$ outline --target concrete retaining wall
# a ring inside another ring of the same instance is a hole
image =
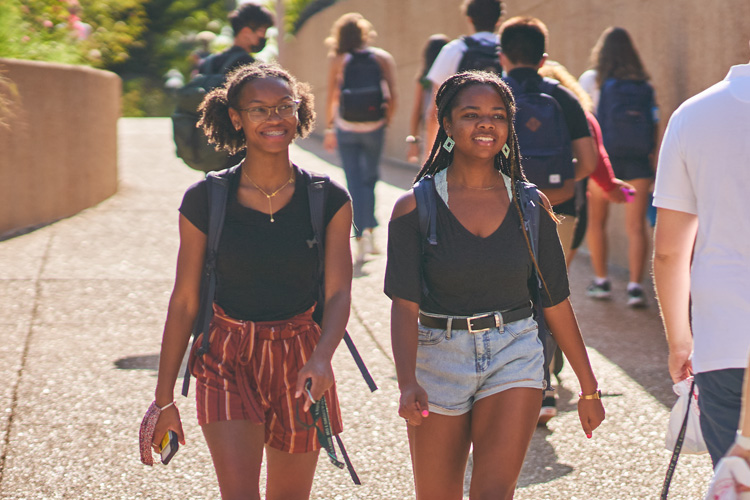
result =
[[[730,65],[747,63],[750,59],[748,21],[750,17],[750,3],[746,0],[729,0],[708,4],[699,0],[654,1],[644,0],[503,0],[506,16],[529,15],[542,19],[549,27],[549,56],[566,66],[577,77],[587,68],[590,51],[602,31],[610,25],[621,26],[629,31],[652,78],[661,112],[662,131],[673,111],[686,99],[725,77]],[[312,84],[317,99],[318,133],[324,129],[327,64],[324,42],[334,21],[345,12],[358,11],[371,21],[379,35],[374,44],[389,51],[396,60],[400,105],[387,134],[385,155],[391,158],[404,159],[415,76],[420,67],[421,53],[428,37],[436,32],[453,37],[469,33],[469,22],[459,14],[460,0],[343,0],[308,20],[296,37],[281,45],[281,62],[299,78]],[[613,262],[625,268],[627,247],[624,232],[623,206],[614,206],[610,212],[610,246]]]
[[[0,236],[69,216],[98,203],[115,193],[117,189],[117,123],[120,113],[121,80],[112,73],[86,67],[6,59],[0,59],[0,75],[10,82],[10,89],[0,86],[0,92],[13,101],[0,116],[7,126],[0,126]]]

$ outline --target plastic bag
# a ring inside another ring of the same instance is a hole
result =
[[[736,484],[742,484],[746,486],[750,486],[750,467],[745,459],[738,457],[724,457],[718,463],[704,500],[746,500],[750,499],[750,492],[736,493]]]
[[[673,385],[673,391],[679,396],[671,411],[666,436],[665,445],[667,450],[673,451],[681,429],[688,407],[688,398],[690,406],[689,415],[684,440],[682,447],[681,452],[687,454],[703,454],[707,452],[707,448],[703,438],[699,420],[700,411],[698,405],[698,386],[694,385],[693,397],[689,398],[690,389],[693,382],[693,377],[689,377]]]

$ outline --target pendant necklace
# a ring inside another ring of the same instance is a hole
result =
[[[266,192],[258,185],[253,181],[243,168],[242,171],[243,176],[261,193],[267,198],[269,204],[269,208],[270,222],[276,222],[273,216],[272,199],[274,197],[282,191],[286,186],[290,184],[294,181],[295,173],[294,168],[291,169],[291,174],[288,180],[281,186],[270,194]]]

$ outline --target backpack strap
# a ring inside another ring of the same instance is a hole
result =
[[[523,226],[529,238],[534,259],[538,264],[539,260],[539,233],[542,202],[536,185],[526,182],[519,182],[517,192],[523,216]],[[544,351],[544,371],[545,389],[551,389],[551,376],[549,368],[551,360],[556,348],[556,343],[550,332],[545,320],[541,298],[544,285],[538,272],[536,266],[532,266],[532,272],[536,280],[536,284],[531,290],[532,301],[534,305],[535,319],[538,325],[538,335],[542,343]]]
[[[434,178],[428,175],[416,182],[413,187],[413,191],[415,195],[419,222],[420,232],[425,240],[431,245],[437,245],[436,232],[436,195],[434,187]]]
[[[688,402],[687,409],[678,434],[668,468],[666,473],[660,498],[662,500],[667,500],[668,496],[668,492],[681,450],[683,445],[690,413],[690,404],[691,406],[695,387],[695,380],[693,379],[688,397]]]
[[[313,239],[306,242],[310,248],[317,245],[318,249],[317,280],[318,284],[317,303],[316,310],[322,311],[325,304],[325,289],[324,285],[325,271],[325,253],[324,249],[325,237],[324,223],[326,194],[331,181],[328,176],[311,174],[303,170],[305,176],[308,183],[308,193],[310,214],[313,231]],[[345,330],[344,340],[355,362],[371,392],[377,391],[377,386],[368,370],[349,333]],[[322,314],[319,319],[322,321]]]
[[[217,286],[216,265],[217,252],[225,217],[229,181],[227,177],[231,175],[237,170],[238,166],[219,172],[209,172],[206,176],[208,205],[208,228],[204,266],[200,287],[200,304],[198,313],[193,326],[193,344],[202,333],[202,343],[197,353],[200,357],[209,350],[209,325],[213,315],[213,305]],[[190,376],[189,368],[186,368],[183,380],[182,394],[187,397],[189,388]]]
[[[235,52],[237,53],[230,55],[217,71],[216,68],[216,64],[220,54],[214,54],[208,57],[204,62],[207,68],[211,69],[211,74],[223,74],[227,73],[230,68],[241,58],[247,54],[239,50]]]

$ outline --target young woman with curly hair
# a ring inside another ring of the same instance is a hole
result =
[[[308,246],[312,231],[305,172],[290,161],[289,146],[295,138],[307,135],[314,123],[313,98],[308,87],[277,66],[259,63],[243,66],[231,73],[225,85],[208,93],[200,107],[200,125],[215,147],[234,153],[244,149],[248,153],[238,168],[220,172],[229,182],[226,214],[216,264],[218,283],[210,332],[210,352],[199,356],[197,339],[188,363],[195,378],[198,420],[210,450],[223,499],[260,498],[259,477],[264,450],[267,458],[266,499],[309,498],[320,447],[309,411],[311,402],[303,385],[310,379],[312,396],[316,401],[325,394],[334,435],[342,430],[331,359],[344,333],[349,314],[352,271],[349,238],[352,216],[351,204],[344,188],[333,182],[328,189],[325,206],[325,308],[320,327],[312,318],[318,294],[318,246]],[[176,279],[164,331],[155,399],[160,412],[153,439],[155,446],[168,430],[174,430],[184,444],[183,430],[172,392],[199,307],[199,292],[207,238],[208,221],[207,180],[192,185],[185,194],[180,209],[180,242]]]
[[[437,245],[428,245],[421,234],[414,190],[407,192],[397,201],[390,221],[385,291],[392,300],[391,319],[392,343],[400,392],[399,415],[406,420],[418,499],[461,499],[469,450],[473,445],[473,469],[470,490],[471,499],[511,499],[540,413],[544,383],[544,356],[530,302],[537,268],[545,284],[541,299],[547,324],[578,377],[582,393],[578,405],[580,421],[589,438],[605,417],[598,388],[569,299],[569,290],[565,262],[553,217],[541,211],[538,262],[534,258],[522,221],[522,212],[518,197],[519,182],[524,180],[513,122],[515,107],[511,92],[498,74],[467,71],[448,78],[436,93],[439,130],[429,158],[417,177],[434,176]]]

